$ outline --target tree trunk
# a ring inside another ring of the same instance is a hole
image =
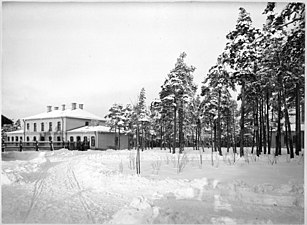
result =
[[[176,107],[174,107],[174,125],[172,126],[174,126],[173,141],[173,150],[172,154],[175,154],[176,152],[175,150],[176,146],[176,132],[177,134],[176,125],[177,121],[176,114]]]
[[[198,136],[199,132],[198,133],[198,128],[196,125],[195,130],[195,141],[196,145],[195,143],[196,147],[196,150],[199,150],[199,140]]]
[[[269,103],[269,93],[267,88],[266,97],[267,109],[266,118],[267,128],[266,126],[267,132],[267,138],[268,154],[271,154],[271,142],[270,131],[269,116],[269,108],[270,110]]]
[[[118,129],[118,150],[120,150],[120,126]]]
[[[227,153],[229,153],[229,116],[231,115],[228,114],[226,125],[226,137],[227,145],[226,143],[227,147]]]
[[[216,141],[217,137],[217,131],[216,120],[214,120],[214,150],[216,153],[217,149],[217,145],[216,147],[217,139]]]
[[[241,109],[241,113],[240,130],[240,157],[244,156],[244,116],[245,100],[245,85],[244,80],[242,84],[241,94],[242,98]]]
[[[137,125],[136,136],[136,144],[137,148],[136,163],[136,170],[137,174],[140,174],[140,156],[139,141],[139,125]]]
[[[286,139],[285,143],[286,141],[287,154],[290,154],[289,146],[288,133],[287,125],[285,122],[285,141]]]
[[[235,116],[235,110],[233,107],[233,139],[234,145],[233,152],[234,154],[237,153],[236,146],[236,131]]]
[[[182,153],[184,148],[183,147],[184,136],[183,133],[183,104],[181,100],[178,102],[180,102],[178,112],[179,122],[178,120],[179,124],[179,151],[180,155]]]
[[[221,90],[219,90],[218,95],[218,119],[217,123],[218,139],[218,145],[217,143],[218,147],[219,155],[223,156],[222,155],[221,146],[221,125],[220,110],[221,94]]]
[[[160,134],[160,148],[162,151],[163,139],[163,123],[161,120]]]
[[[194,131],[193,127],[191,128],[192,132],[192,144],[193,150],[195,150],[194,137]]]
[[[141,125],[142,125],[141,128],[142,126],[141,132],[142,130],[142,134],[140,135],[142,135],[141,142],[141,150],[144,151],[144,128],[143,121]]]
[[[215,146],[213,146],[213,139],[212,134],[213,136],[213,131],[212,131],[214,127],[215,127],[215,124],[213,128],[213,126],[212,121],[210,121],[211,127],[211,146],[212,150],[211,153],[211,157],[212,167],[214,165],[213,162],[213,154]]]
[[[277,134],[276,147],[275,156],[281,155],[281,95],[279,90],[278,95],[278,121]]]
[[[258,101],[256,98],[256,102],[255,117],[255,121],[256,137],[256,153],[259,158],[260,150],[260,146],[259,141],[260,143],[259,136],[260,138],[259,134],[259,130],[258,115]]]
[[[262,108],[262,121],[261,125],[262,123],[263,137],[263,144],[264,154],[266,154],[267,150],[266,134],[266,129],[265,125],[266,127],[265,123],[266,125],[265,120],[265,110],[264,97],[263,95],[261,100]]]
[[[288,155],[290,152],[290,158],[294,158],[293,141],[292,143],[291,132],[291,128],[289,116],[288,109],[286,101],[286,90],[284,86],[283,89],[283,103],[284,107],[285,121],[286,139],[287,151]]]
[[[260,98],[259,107],[259,127],[258,125],[259,129],[259,156],[262,152],[263,136],[262,123],[263,119],[262,121],[262,98]]]
[[[299,85],[297,82],[296,87],[296,118],[295,116],[296,122],[296,152],[295,150],[296,155],[299,155],[299,151],[301,151],[301,145],[300,124],[300,96]]]

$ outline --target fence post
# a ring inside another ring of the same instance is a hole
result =
[[[39,147],[38,142],[36,139],[35,145],[36,151],[39,151]]]
[[[2,146],[2,152],[5,152],[5,141],[3,139]]]
[[[20,152],[24,151],[23,150],[23,146],[22,141],[21,139],[19,144]]]
[[[53,151],[54,149],[52,140],[50,140],[50,150]]]

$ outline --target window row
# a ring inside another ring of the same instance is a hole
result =
[[[35,135],[32,139],[31,141],[29,136],[26,137],[26,142],[34,141],[38,140],[39,141],[48,141],[52,140],[52,139],[51,135],[48,139],[49,140],[44,139],[46,138],[42,136],[39,138],[38,139]],[[16,136],[14,137],[13,135],[12,137],[8,136],[7,139],[8,142],[14,142],[23,141],[23,137],[21,135],[20,137]],[[56,141],[60,141],[63,139],[59,136],[57,136],[56,139]]]
[[[45,123],[43,122],[41,123],[40,124],[40,131],[44,132],[45,130]],[[61,131],[61,122],[57,122],[56,130],[54,131]],[[48,131],[53,131],[53,124],[54,123],[50,122],[49,123]],[[36,132],[37,132],[37,123],[33,123],[33,131]],[[29,131],[30,131],[30,123],[27,123],[26,126],[26,130]]]
[[[82,141],[80,136],[77,136],[76,138],[76,142],[91,142],[91,146],[95,146],[95,137],[93,136],[92,135],[90,140],[88,140],[88,137],[84,137]],[[7,139],[8,142],[14,142],[23,141],[23,137],[21,136],[11,136],[13,137],[8,136]],[[26,142],[35,141],[37,141],[38,139],[36,136],[33,136],[32,140],[31,141],[29,136],[26,136]],[[39,139],[39,142],[40,141],[48,141],[45,138],[46,137],[41,136]],[[75,141],[73,136],[70,136],[69,140],[70,142],[74,142]],[[56,141],[62,141],[62,138],[59,136],[57,136],[56,139]],[[49,136],[48,140],[52,140],[52,138],[53,137]]]

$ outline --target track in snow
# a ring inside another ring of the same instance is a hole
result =
[[[88,188],[84,189],[81,184],[75,171],[75,167],[79,165],[80,161],[73,157],[68,160],[60,163],[53,163],[49,161],[41,165],[41,169],[38,175],[38,179],[32,183],[16,186],[10,186],[11,191],[6,188],[2,189],[2,194],[3,204],[6,204],[6,209],[3,213],[2,222],[7,223],[85,223],[89,224],[94,223],[104,223],[124,204],[123,200],[111,195],[96,191]],[[14,188],[18,189],[18,196],[13,192]],[[22,200],[22,203],[15,202]]]

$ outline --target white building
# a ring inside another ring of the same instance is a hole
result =
[[[23,141],[24,142],[31,142],[36,141],[42,142],[51,140],[55,142],[67,142],[74,143],[75,148],[77,143],[85,141],[88,142],[90,148],[95,149],[101,149],[116,148],[118,141],[118,137],[110,129],[110,127],[106,126],[106,120],[100,117],[88,112],[83,108],[83,104],[79,104],[78,108],[76,103],[72,103],[71,108],[67,108],[64,104],[60,110],[58,107],[47,106],[47,111],[33,116],[26,117],[21,120],[22,126],[21,130],[11,132],[7,132],[7,136],[6,143]],[[127,148],[128,139],[126,135],[121,136],[121,150],[123,147]]]

